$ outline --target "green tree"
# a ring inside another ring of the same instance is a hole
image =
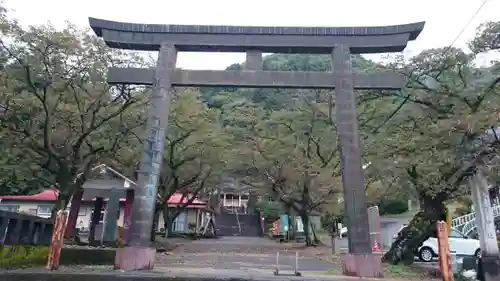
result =
[[[292,210],[301,217],[303,222],[307,245],[313,245],[309,231],[309,215],[312,210],[316,210],[337,195],[340,189],[338,181],[332,178],[332,168],[337,167],[336,149],[336,142],[324,140],[332,138],[331,121],[322,119],[313,107],[294,110],[266,111],[255,105],[248,104],[238,110],[238,115],[232,115],[231,123],[240,125],[241,131],[234,131],[242,140],[242,151],[246,152],[246,161],[252,163],[251,172],[251,178],[246,181],[257,189],[263,189],[265,193],[270,194],[284,205],[286,210]]]
[[[244,99],[258,105],[267,110],[272,110],[289,109],[301,104],[301,100],[305,96],[314,100],[317,91],[306,90],[280,89],[247,89],[225,88],[207,88],[202,90],[203,99],[212,107],[220,108],[223,107],[229,95],[231,100],[240,100]],[[331,64],[332,66],[331,56],[326,55],[288,54],[272,54],[263,58],[263,69],[267,71],[331,71]],[[367,71],[378,66],[373,62],[366,59],[359,55],[355,55],[352,59],[354,71]],[[244,69],[244,64],[233,64],[226,69],[236,71]]]
[[[410,82],[406,90],[400,93],[401,97],[408,101],[397,117],[392,119],[389,125],[384,128],[383,139],[379,139],[377,144],[380,155],[376,167],[386,167],[378,170],[379,176],[390,180],[417,195],[421,206],[421,211],[417,213],[384,257],[385,261],[396,263],[402,261],[410,264],[417,249],[431,234],[435,229],[435,221],[445,219],[447,202],[465,193],[464,185],[468,170],[463,170],[464,165],[470,160],[470,156],[480,154],[483,146],[477,143],[478,137],[484,134],[486,129],[498,122],[499,99],[494,93],[498,93],[497,81],[492,75],[492,69],[476,68],[473,63],[474,53],[469,54],[457,48],[448,49],[433,49],[424,51],[404,65],[404,71],[408,76]]]
[[[139,101],[137,90],[129,87],[120,87],[110,88],[106,82],[105,75],[107,67],[127,64],[142,63],[136,56],[110,50],[96,38],[70,25],[62,30],[56,30],[51,25],[35,26],[24,29],[15,21],[8,18],[3,12],[0,16],[0,58],[1,63],[0,76],[0,99],[2,118],[0,122],[0,136],[2,136],[2,161],[3,165],[1,177],[5,182],[11,182],[10,186],[24,182],[33,183],[25,186],[36,189],[46,186],[56,186],[59,191],[59,202],[55,208],[64,208],[75,190],[80,189],[92,167],[101,159],[111,157],[120,146],[122,141],[137,124],[133,119],[129,119],[128,110]]]

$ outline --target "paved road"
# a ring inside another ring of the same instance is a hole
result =
[[[303,271],[326,272],[335,268],[339,269],[341,265],[335,265],[317,259],[309,249],[290,249],[290,245],[284,245],[270,240],[266,238],[254,237],[223,237],[218,239],[213,239],[199,240],[188,243],[176,249],[172,253],[166,254],[159,254],[157,258],[157,264],[161,266],[189,268],[203,268],[233,270],[269,270],[271,273],[276,267],[276,252],[280,252],[279,267],[280,271],[294,271],[296,260],[296,252],[299,252],[298,267],[299,271]]]

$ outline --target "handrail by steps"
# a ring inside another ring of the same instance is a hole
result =
[[[472,231],[476,228],[475,217],[475,212],[473,212],[456,218],[452,220],[452,227],[453,227],[459,230],[466,235],[470,235]],[[493,211],[493,217],[496,218],[500,216],[500,205],[496,205],[492,207]]]

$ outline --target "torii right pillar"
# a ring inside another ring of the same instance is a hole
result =
[[[474,175],[469,178],[469,187],[471,191],[476,214],[475,219],[480,242],[481,256],[479,263],[477,276],[480,281],[500,281],[500,258],[499,249],[495,227],[494,214],[489,195],[489,190],[490,186],[486,177],[480,167],[479,167]]]
[[[373,254],[370,242],[369,224],[365,194],[365,188],[363,167],[361,156],[361,144],[356,109],[356,98],[354,90],[354,79],[351,61],[351,52],[349,46],[343,45],[336,45],[332,52],[332,66],[335,85],[335,107],[336,113],[333,121],[337,123],[337,132],[340,144],[342,180],[348,231],[348,243],[349,253],[343,256],[343,273],[348,276],[369,277],[382,277],[382,267],[380,254]]]

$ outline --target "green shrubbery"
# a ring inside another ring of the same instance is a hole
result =
[[[408,203],[406,200],[394,199],[385,199],[387,200],[382,200],[378,203],[380,215],[384,215],[393,214],[391,215],[404,213],[408,211]]]
[[[256,208],[266,220],[266,222],[270,222],[280,218],[280,215],[284,214],[284,210],[282,204],[279,202],[263,200],[264,201],[261,201],[256,204]]]
[[[21,246],[17,246],[15,247],[5,247],[0,250],[0,268],[8,269],[21,268],[27,268],[31,267],[42,266],[46,264],[49,252],[49,247]]]
[[[5,269],[12,269],[36,267],[41,267],[45,266],[48,258],[49,251],[49,247],[37,246],[19,246],[14,247],[6,247],[0,251],[0,268]],[[71,247],[62,249],[60,259],[60,265],[113,265],[115,258],[115,249],[111,248],[98,249],[94,248],[75,248]]]

